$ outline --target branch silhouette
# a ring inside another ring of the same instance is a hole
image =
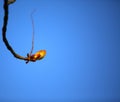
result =
[[[8,2],[8,0],[4,0],[4,8],[3,6],[4,10],[4,20],[3,24],[2,33],[3,40],[8,50],[12,53],[14,57],[22,60],[29,60],[29,58],[27,57],[20,56],[20,55],[16,53],[10,45],[6,37],[7,25],[8,21],[9,9],[9,4],[13,3],[14,2],[9,3],[11,2]],[[14,0],[14,1],[15,1],[16,0]]]
[[[29,61],[35,62],[36,60],[40,60],[44,58],[46,54],[46,50],[40,50],[34,54],[32,56],[32,53],[34,46],[33,47],[34,43],[34,24],[33,20],[32,15],[34,12],[31,14],[32,25],[33,29],[33,33],[32,46],[31,50],[29,54],[27,54],[27,57],[20,56],[20,55],[16,53],[10,45],[6,37],[7,25],[8,21],[9,9],[9,5],[15,2],[17,0],[4,0],[4,8],[3,6],[4,10],[4,19],[2,31],[3,42],[4,42],[7,48],[12,54],[15,58],[19,59],[24,60],[26,61],[26,65]]]

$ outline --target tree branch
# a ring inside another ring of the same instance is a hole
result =
[[[9,4],[14,3],[12,1],[11,3],[7,0],[4,0],[4,8],[3,6],[4,10],[4,20],[3,24],[2,33],[3,40],[7,48],[12,54],[15,58],[28,61],[30,59],[27,57],[23,57],[16,53],[10,45],[6,37],[7,25],[8,21],[9,7],[8,9]],[[16,0],[14,0],[14,1],[15,1]]]

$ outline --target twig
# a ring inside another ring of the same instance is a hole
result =
[[[6,37],[7,25],[8,21],[8,17],[9,11],[8,12],[9,8],[8,10],[9,4],[11,4],[15,2],[15,0],[9,0],[9,3],[8,0],[4,0],[4,8],[3,6],[4,10],[4,19],[2,31],[3,42],[4,42],[7,48],[12,54],[15,58],[19,59],[24,60],[26,61],[26,65],[29,61],[35,62],[36,60],[40,60],[44,58],[46,54],[46,50],[40,50],[34,54],[32,55],[31,56],[34,46],[34,24],[33,20],[32,15],[34,12],[31,14],[32,23],[33,31],[32,46],[30,54],[31,55],[27,54],[27,57],[23,57],[16,53],[10,45]]]
[[[8,41],[7,42],[6,34],[7,28],[8,18],[9,10],[8,12],[9,7],[8,9],[9,3],[8,5],[8,0],[4,0],[4,8],[3,6],[4,10],[4,20],[3,24],[2,33],[3,40],[8,50],[12,53],[14,57],[22,60],[29,60],[29,58],[27,57],[23,57],[16,53],[10,45]]]
[[[33,31],[32,34],[32,46],[31,50],[29,54],[31,56],[32,53],[34,48],[34,36],[35,32],[34,29],[34,25],[33,14],[35,11],[34,9],[33,12],[31,14],[32,26]]]

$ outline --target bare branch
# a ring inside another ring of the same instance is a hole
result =
[[[8,20],[8,13],[9,15],[8,7],[10,3],[10,1],[8,5],[8,0],[4,0],[4,20],[3,24],[2,33],[3,40],[7,48],[13,55],[15,57],[22,60],[29,60],[29,58],[27,57],[23,57],[16,53],[10,45],[6,37],[7,26]]]
[[[31,56],[34,46],[34,22],[32,16],[32,15],[34,12],[31,14],[32,25],[33,29],[33,35],[32,42],[32,46],[30,54],[27,54],[27,57],[20,56],[20,55],[16,53],[10,45],[6,37],[7,26],[8,20],[9,10],[8,6],[9,8],[9,4],[11,4],[15,2],[15,0],[11,0],[7,1],[9,0],[4,0],[4,19],[2,31],[3,42],[4,42],[7,48],[12,54],[15,58],[23,60],[25,60],[27,64],[29,61],[35,62],[36,60],[40,60],[44,58],[46,54],[46,50],[40,50],[34,54],[32,55]]]

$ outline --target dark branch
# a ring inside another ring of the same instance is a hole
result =
[[[7,29],[8,17],[9,12],[8,9],[9,11],[8,7],[10,3],[8,5],[8,0],[4,0],[4,20],[3,24],[2,33],[3,40],[8,50],[12,53],[14,57],[22,60],[29,60],[29,58],[27,57],[23,57],[16,53],[10,45],[8,41],[7,42],[6,33]],[[14,0],[14,1],[15,1],[16,0]],[[12,3],[13,3],[13,2],[12,1]]]

